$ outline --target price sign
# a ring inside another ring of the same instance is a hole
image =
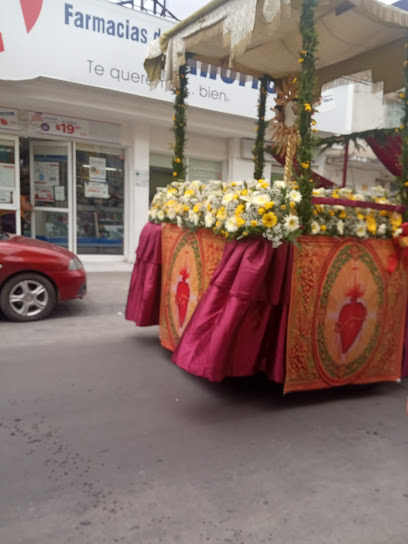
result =
[[[31,113],[30,126],[30,132],[54,135],[58,135],[75,136],[83,138],[89,137],[89,122],[85,120],[72,119],[63,117],[40,113]]]

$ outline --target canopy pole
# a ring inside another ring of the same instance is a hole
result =
[[[187,65],[182,65],[179,69],[179,87],[174,91],[175,97],[173,123],[174,141],[173,148],[174,152],[172,161],[173,171],[173,179],[179,181],[185,181],[186,177],[186,169],[184,152],[186,137],[186,126],[187,122],[186,115],[186,104],[185,102],[188,96],[188,69]]]
[[[344,160],[343,167],[343,171],[342,188],[346,187],[347,177],[348,160],[349,154],[349,139],[346,140],[345,149]]]
[[[267,95],[268,90],[267,90],[269,78],[266,74],[259,80],[260,84],[258,106],[258,118],[257,125],[255,128],[257,132],[255,144],[253,148],[254,174],[254,179],[258,180],[263,178],[263,176],[265,161],[264,157],[265,153],[265,132],[268,124],[265,119]]]

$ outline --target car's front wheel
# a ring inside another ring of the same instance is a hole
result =
[[[14,321],[23,322],[39,320],[45,318],[50,314],[54,307],[56,302],[56,295],[54,287],[49,280],[39,274],[31,273],[25,273],[13,277],[5,283],[1,290],[0,299],[0,307],[5,316]]]

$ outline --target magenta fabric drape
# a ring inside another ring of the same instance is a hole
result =
[[[311,175],[315,183],[316,187],[330,188],[335,186],[336,184],[331,181],[323,176],[312,171]],[[283,166],[285,165],[285,160],[286,154],[280,155],[271,151],[271,153],[275,160]],[[299,174],[299,165],[296,159],[294,159],[293,164],[295,169]]]
[[[401,158],[401,135],[394,135],[396,136],[386,135],[384,141],[379,141],[371,137],[367,137],[366,140],[377,157],[389,171],[391,173],[396,176],[401,176],[401,166],[400,162]]]
[[[161,265],[162,261],[161,242],[161,224],[147,223],[140,236],[139,244],[136,253],[136,260],[133,271],[130,284],[125,315],[126,320],[134,321],[139,326],[159,325],[160,296],[161,292]]]
[[[204,377],[212,381],[219,381],[228,376],[249,376],[263,370],[273,381],[284,382],[285,345],[290,289],[291,270],[293,257],[293,248],[287,245],[274,249],[269,241],[262,238],[227,242],[222,259],[215,272],[209,286],[194,313],[177,347],[172,360],[180,367],[193,374]]]

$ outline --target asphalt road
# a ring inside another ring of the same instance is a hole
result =
[[[88,299],[62,304],[50,320],[31,324],[12,324],[0,319],[0,544],[101,544],[117,542],[127,544],[199,544],[203,543],[264,544],[408,544],[408,417],[406,413],[407,383],[376,385],[283,396],[280,388],[260,379],[229,380],[221,384],[212,384],[184,373],[170,362],[170,354],[159,345],[157,328],[138,329],[122,317],[130,274],[97,274],[90,274]]]

